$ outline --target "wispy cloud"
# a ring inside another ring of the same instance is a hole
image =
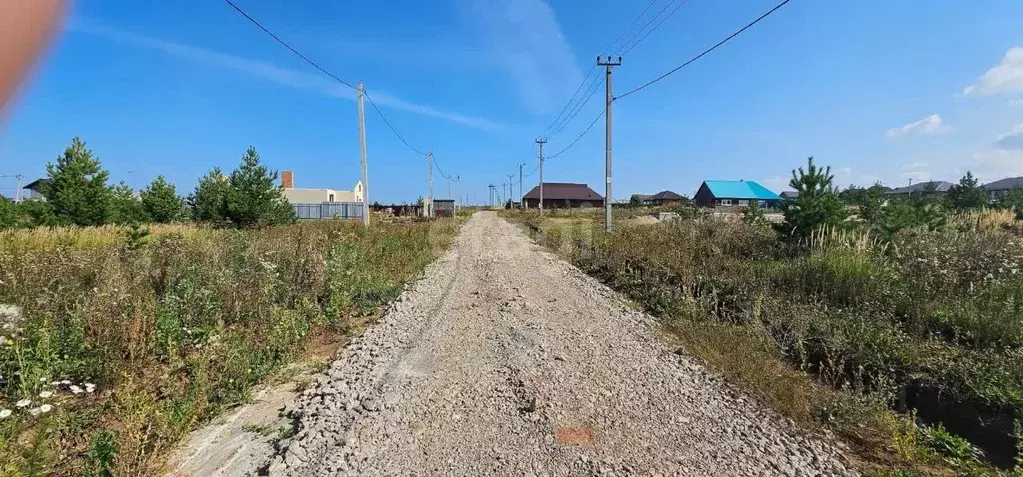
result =
[[[271,63],[246,58],[231,54],[133,33],[100,25],[81,19],[76,19],[69,24],[68,29],[73,32],[87,34],[108,39],[119,43],[156,50],[190,61],[242,72],[248,76],[331,97],[352,101],[356,101],[356,94],[352,89],[318,75],[277,66]],[[498,130],[504,127],[486,119],[438,109],[428,106],[407,102],[385,92],[372,91],[373,100],[377,105],[447,120],[467,126],[485,130]]]
[[[1018,93],[1023,92],[1023,47],[1013,47],[1008,50],[1000,63],[987,71],[979,78],[975,84],[966,87],[961,93],[965,96],[981,96],[1005,93]]]
[[[900,169],[903,171],[909,171],[923,169],[927,168],[931,165],[926,161],[918,161],[909,163],[902,165]]]
[[[495,62],[513,78],[527,107],[535,113],[550,113],[568,99],[582,79],[574,57],[551,8],[545,0],[459,0],[457,3],[466,21],[476,28]]]
[[[926,161],[917,161],[905,164],[900,167],[900,177],[903,178],[910,179],[914,182],[918,182],[929,181],[931,177],[930,163]]]
[[[893,140],[918,135],[942,133],[951,130],[951,128],[943,124],[942,118],[935,113],[920,120],[909,123],[902,126],[890,129],[886,133],[886,137]]]
[[[1003,134],[994,142],[994,146],[999,149],[1004,150],[1023,151],[1023,124],[1017,124],[1010,132]]]
[[[1023,106],[1023,99],[1012,99],[1007,102],[1011,106]]]

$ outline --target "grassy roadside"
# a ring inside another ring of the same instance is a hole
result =
[[[223,230],[185,226],[162,226],[146,231],[115,227],[17,230],[0,232],[0,304],[19,306],[22,311],[0,310],[0,411],[0,475],[152,475],[160,469],[163,457],[183,436],[228,408],[246,401],[251,388],[300,356],[312,338],[352,333],[360,322],[392,298],[449,244],[458,227],[455,220],[401,224],[377,224],[369,228],[338,222],[307,223],[256,230]]]
[[[684,350],[700,357],[784,415],[809,429],[829,429],[849,444],[854,466],[872,475],[988,475],[1013,472],[1014,431],[1023,383],[1018,343],[1021,336],[1015,298],[1023,283],[1011,267],[1023,254],[1015,231],[992,227],[957,227],[938,232],[907,231],[886,244],[845,234],[819,234],[807,247],[788,248],[768,226],[690,219],[669,224],[620,226],[607,236],[593,220],[582,220],[579,213],[543,218],[519,212],[503,212],[506,217],[526,223],[536,240],[631,298],[661,319]],[[982,418],[987,426],[977,430],[962,425]]]

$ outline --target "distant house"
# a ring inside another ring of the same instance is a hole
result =
[[[747,181],[709,180],[703,182],[694,197],[693,201],[695,205],[703,207],[731,206],[744,207],[755,203],[761,207],[774,207],[780,200],[779,195],[771,191],[754,181]]]
[[[351,191],[339,190],[324,188],[294,188],[294,173],[291,171],[281,171],[281,183],[283,190],[284,197],[292,204],[309,204],[329,202],[362,202],[364,196],[363,185],[361,181],[357,182],[353,187]]]
[[[893,189],[887,193],[889,194],[898,195],[905,195],[919,193],[947,193],[955,184],[945,181],[928,181]]]
[[[585,184],[575,183],[543,183],[543,199],[545,208],[577,208],[600,207],[604,205],[604,198]],[[523,198],[527,208],[538,208],[540,199],[540,186],[534,186]]]
[[[44,187],[49,181],[50,179],[42,178],[34,181],[24,186],[23,189],[30,191],[29,196],[25,199],[32,200],[46,200],[42,192]]]
[[[785,191],[780,194],[780,198],[782,199],[786,199],[790,200],[793,199],[798,198],[800,192],[796,191]]]
[[[1018,188],[1023,188],[1023,177],[1015,177],[1011,178],[1006,178],[986,184],[982,186],[989,193],[991,201],[996,201],[1002,198],[1007,191]]]
[[[672,191],[665,190],[653,195],[639,195],[639,198],[644,205],[658,206],[669,205],[674,205],[681,204],[687,200],[687,198]]]

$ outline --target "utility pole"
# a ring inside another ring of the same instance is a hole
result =
[[[360,141],[361,169],[363,195],[363,225],[368,226],[370,222],[370,211],[368,197],[367,161],[366,140],[364,114],[364,88],[362,82],[357,83],[358,99],[359,138]]]
[[[460,179],[460,175],[456,177],[457,187],[457,191],[458,195],[456,205],[455,203],[455,208],[456,214],[460,208],[464,206],[464,204],[462,200],[461,187]]]
[[[432,179],[433,163],[433,157],[432,150],[430,150],[427,155],[428,161],[428,202],[426,206],[426,213],[428,217],[433,217],[433,183]]]
[[[605,163],[606,188],[605,199],[605,232],[610,234],[612,223],[612,148],[611,142],[612,126],[612,103],[613,99],[612,90],[612,68],[621,65],[621,56],[614,63],[609,55],[606,61],[602,62],[599,54],[597,57],[597,65],[606,67],[606,98],[605,109],[606,135],[605,142],[606,146]]]
[[[543,202],[544,198],[543,189],[543,165],[544,163],[543,146],[547,141],[546,139],[536,139],[535,141],[539,147],[539,151],[538,155],[539,161],[539,199],[538,206],[539,214],[543,215]]]
[[[15,192],[15,203],[20,203],[21,201],[23,175],[19,174],[15,176],[17,180],[17,184]]]
[[[520,208],[525,209],[524,197],[522,192],[523,188],[523,167],[526,163],[519,163],[519,188]]]
[[[513,206],[514,201],[510,199],[513,193],[513,189],[514,183],[512,182],[513,176],[512,174],[508,174],[508,184],[509,182],[508,198],[511,203],[513,203],[509,205]]]
[[[447,197],[448,199],[452,198],[451,191],[451,179],[449,175],[446,179],[447,179],[448,192]]]

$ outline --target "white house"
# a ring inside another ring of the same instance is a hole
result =
[[[285,198],[292,204],[307,203],[340,202],[362,202],[364,195],[364,188],[362,182],[358,181],[350,191],[325,188],[294,188],[294,175],[292,171],[281,171],[281,181]]]

